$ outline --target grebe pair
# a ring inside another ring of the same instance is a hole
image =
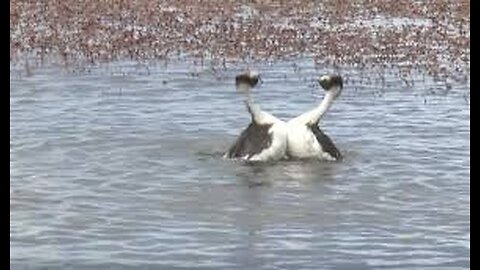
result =
[[[252,120],[248,127],[242,132],[237,140],[226,153],[225,156],[229,158],[240,159],[250,161],[274,161],[283,158],[290,158],[299,159],[314,158],[324,160],[341,160],[343,157],[330,138],[319,129],[318,123],[322,116],[326,113],[343,89],[343,81],[341,76],[337,75],[325,75],[319,78],[319,85],[326,91],[324,98],[317,107],[301,115],[286,122],[281,120],[270,114],[261,110],[259,106],[253,100],[250,93],[252,88],[256,86],[260,78],[258,74],[250,72],[236,76],[236,87],[238,91],[244,95],[247,108],[252,118]]]

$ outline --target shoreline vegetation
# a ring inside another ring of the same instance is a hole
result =
[[[398,69],[400,77],[415,72],[425,73],[438,79],[467,83],[470,77],[470,2],[465,0],[455,1],[372,0],[358,1],[330,0],[320,1],[298,0],[290,1],[254,0],[249,1],[215,0],[205,1],[183,0],[138,0],[28,1],[10,0],[10,63],[19,63],[33,57],[43,64],[45,58],[54,56],[65,65],[77,62],[92,64],[127,59],[139,61],[174,58],[184,54],[224,66],[229,62],[275,60],[288,59],[307,55],[313,59],[316,65],[335,68],[345,66],[382,70],[393,67]]]

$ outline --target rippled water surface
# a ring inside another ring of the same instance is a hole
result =
[[[342,163],[285,161],[274,164],[252,165],[224,160],[220,157],[250,120],[241,99],[234,90],[233,78],[241,67],[226,70],[197,66],[188,61],[144,66],[126,63],[111,64],[78,72],[46,67],[32,70],[32,76],[25,76],[21,66],[11,66],[10,87],[10,264],[19,268],[33,266],[51,269],[86,268],[118,269],[143,266],[152,268],[259,269],[468,269],[470,265],[470,125],[469,85],[452,82],[447,85],[417,75],[411,88],[387,72],[384,81],[370,79],[370,75],[353,69],[341,71],[346,79],[344,91],[320,125],[346,157]],[[313,82],[316,77],[332,70],[323,70],[306,61],[254,65],[263,76],[263,84],[256,89],[255,96],[264,109],[283,119],[289,119],[315,106],[324,95]]]

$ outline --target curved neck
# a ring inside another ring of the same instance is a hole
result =
[[[335,93],[332,91],[328,91],[318,106],[313,110],[312,111],[310,117],[310,124],[317,124],[322,116],[325,114],[332,105],[335,98]]]
[[[256,104],[255,103],[250,93],[251,89],[252,88],[248,85],[244,84],[241,84],[237,86],[237,90],[242,93],[243,93],[245,97],[244,101],[250,114],[251,114],[253,120],[257,123],[261,121],[262,117],[262,112],[260,106]]]
[[[321,118],[326,113],[333,103],[336,97],[336,90],[331,90],[327,92],[326,92],[325,96],[317,107],[307,112],[292,120],[292,122],[295,122],[307,125],[310,125],[317,124]]]

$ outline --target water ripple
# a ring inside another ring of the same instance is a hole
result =
[[[453,85],[449,95],[421,94],[422,89],[437,87],[431,80],[416,81],[413,93],[400,87],[400,82],[388,77],[382,91],[375,85],[367,85],[356,71],[343,70],[350,77],[344,93],[320,123],[321,128],[330,135],[346,157],[342,163],[283,161],[259,166],[224,160],[221,155],[250,120],[242,102],[233,87],[234,71],[202,72],[196,77],[189,75],[190,66],[181,63],[167,68],[153,67],[149,76],[126,75],[112,67],[110,73],[95,69],[89,74],[66,74],[45,70],[45,74],[11,79],[10,106],[10,229],[11,265],[15,267],[80,268],[120,269],[138,267],[164,268],[253,269],[468,269],[470,262],[470,123],[469,108],[460,94],[467,86]],[[263,108],[286,120],[313,107],[323,96],[312,82],[321,73],[330,73],[306,61],[297,63],[297,71],[292,73],[291,63],[258,66],[264,81],[254,94]]]

